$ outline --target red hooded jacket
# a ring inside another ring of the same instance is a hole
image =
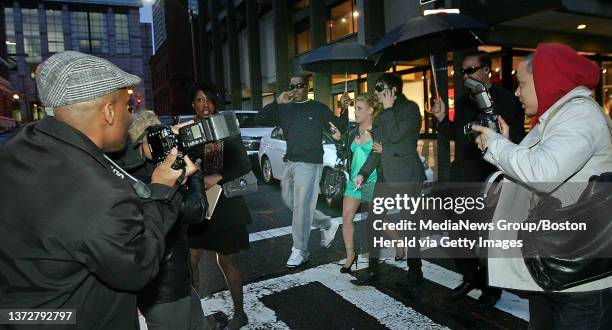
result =
[[[538,110],[531,122],[532,127],[538,123],[538,118],[552,106],[557,101],[566,94],[578,86],[585,86],[592,90],[598,84],[600,77],[600,71],[598,65],[581,55],[567,45],[555,43],[543,43],[538,45],[534,55],[532,68],[538,104]]]

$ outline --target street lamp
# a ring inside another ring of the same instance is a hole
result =
[[[179,2],[181,0],[165,0],[179,7],[183,10],[188,14],[188,20],[190,27],[191,40],[192,48],[192,63],[193,67],[194,81],[198,81],[197,59],[196,52],[195,35],[193,23],[193,19],[198,16],[197,3],[195,9],[190,6],[187,8]],[[153,5],[156,0],[141,0],[145,3]],[[189,3],[191,0],[184,0]]]

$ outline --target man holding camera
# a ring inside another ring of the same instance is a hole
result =
[[[292,252],[286,264],[289,268],[298,267],[309,258],[308,246],[311,224],[316,213],[316,205],[320,187],[319,186],[323,168],[323,154],[322,139],[324,131],[333,129],[330,123],[342,131],[348,126],[348,112],[344,111],[339,118],[334,116],[328,107],[320,102],[307,99],[308,87],[307,77],[301,76],[293,76],[290,81],[291,90],[282,92],[275,101],[265,107],[258,115],[256,119],[259,123],[280,126],[285,134],[287,145],[284,159],[286,163],[284,177],[281,182],[282,195],[286,205],[293,211],[292,224],[292,231],[293,243]],[[324,222],[322,218],[313,225],[322,229],[322,246],[329,246],[334,237],[339,225],[327,217]]]
[[[77,329],[128,329],[137,326],[136,295],[156,274],[164,253],[164,238],[176,220],[181,198],[176,192],[184,176],[195,172],[196,166],[185,156],[186,169],[181,171],[170,168],[177,156],[176,148],[153,172],[150,185],[145,185],[131,177],[103,153],[123,150],[126,144],[131,115],[128,111],[128,87],[139,83],[140,78],[125,72],[106,60],[77,52],[68,51],[55,54],[40,65],[37,71],[37,86],[43,106],[53,108],[54,116],[27,125],[0,149],[0,199],[4,203],[0,211],[0,225],[7,234],[0,242],[0,308],[72,309]]]
[[[451,166],[450,181],[455,182],[484,182],[489,175],[497,170],[494,166],[484,161],[479,150],[464,132],[464,126],[469,123],[478,120],[478,116],[483,113],[474,96],[468,91],[460,96],[455,103],[455,114],[454,121],[449,121],[444,102],[435,101],[431,111],[439,122],[438,132],[455,141],[455,159]],[[507,124],[512,127],[510,139],[517,144],[524,138],[524,112],[518,99],[512,92],[492,84],[490,79],[491,67],[491,59],[489,54],[483,51],[472,51],[465,55],[462,64],[462,74],[464,80],[471,78],[476,79],[484,85],[492,99],[493,105],[493,114],[500,115]],[[483,293],[479,299],[479,303],[484,307],[494,305],[501,296],[501,289],[486,287],[486,269],[479,268],[479,261],[472,250],[455,248],[456,257],[455,262],[459,270],[464,276],[463,283],[451,292],[451,298],[458,299],[466,295],[475,288],[480,288]],[[453,232],[449,234],[455,238],[464,237],[466,233]],[[479,192],[466,190],[463,194],[468,196]]]

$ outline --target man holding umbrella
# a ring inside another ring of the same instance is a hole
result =
[[[497,170],[494,166],[483,160],[480,151],[467,137],[463,131],[464,125],[477,119],[478,115],[483,113],[471,93],[467,92],[459,97],[456,103],[455,116],[454,121],[450,121],[447,116],[444,102],[435,101],[431,111],[439,122],[438,131],[449,139],[455,140],[455,159],[451,167],[451,182],[482,182],[486,180],[487,176]],[[491,59],[489,54],[483,51],[473,51],[466,54],[462,62],[462,71],[463,79],[472,78],[482,82],[489,92],[494,104],[493,112],[501,116],[511,127],[511,139],[514,143],[518,143],[524,138],[524,112],[517,97],[508,90],[492,85],[489,75],[491,71]],[[463,283],[452,290],[450,295],[452,299],[460,299],[475,288],[481,289],[482,294],[478,301],[484,307],[494,306],[501,295],[501,289],[486,287],[486,269],[479,266],[479,261],[473,251],[466,249],[455,248],[456,256],[454,261],[463,276]],[[459,238],[467,233],[451,232],[450,235],[455,238]],[[478,194],[478,191],[461,191],[462,195]]]
[[[283,159],[286,163],[284,178],[281,182],[282,195],[286,205],[293,211],[292,222],[292,231],[293,245],[291,254],[286,265],[290,268],[297,267],[308,260],[309,255],[308,248],[310,230],[316,211],[316,204],[320,188],[319,185],[323,168],[323,155],[322,138],[324,130],[332,129],[331,123],[342,131],[348,126],[348,111],[344,111],[339,118],[333,115],[330,109],[320,102],[307,99],[309,82],[305,76],[293,76],[290,81],[290,91],[285,91],[280,94],[275,101],[265,107],[256,118],[259,123],[280,126],[285,134],[287,144],[286,153]],[[334,237],[339,225],[327,217],[324,221],[318,221],[315,226],[322,229],[322,246],[329,246]]]

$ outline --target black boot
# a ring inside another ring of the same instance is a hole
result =
[[[368,267],[366,272],[357,278],[350,282],[358,286],[371,285],[379,281],[379,258],[370,258],[368,261]]]

